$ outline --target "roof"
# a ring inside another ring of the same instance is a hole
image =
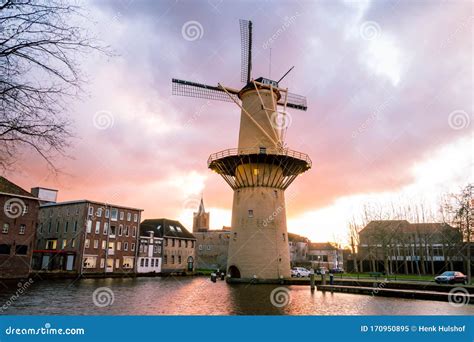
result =
[[[153,231],[155,236],[160,237],[173,237],[189,239],[195,239],[195,236],[186,229],[179,221],[162,218],[157,219],[148,219],[143,221],[140,225],[140,236],[148,236],[148,231]]]
[[[302,236],[292,233],[288,233],[288,240],[292,242],[309,242],[309,239],[306,237]]]
[[[322,243],[310,243],[309,246],[309,250],[337,250],[338,248],[337,246],[330,242],[326,242]]]
[[[205,210],[202,196],[201,198],[200,204],[198,210],[198,212],[194,214],[197,216],[198,216],[202,215],[206,213]]]
[[[453,229],[453,233],[455,231],[453,227],[446,223],[411,223],[406,220],[376,220],[368,223],[360,232],[361,235],[368,234],[381,233],[385,233],[389,232],[393,233],[416,234],[414,233],[423,234],[444,233],[448,229]]]
[[[0,193],[8,194],[9,195],[13,195],[37,199],[36,197],[35,197],[29,192],[25,190],[19,186],[11,182],[5,178],[1,176],[0,177]]]
[[[116,208],[125,209],[135,210],[139,211],[143,211],[143,209],[136,208],[119,205],[103,202],[93,201],[85,199],[81,199],[83,200],[77,200],[58,202],[53,202],[47,203],[40,205],[40,208],[52,207],[57,206],[68,205],[79,204],[88,203],[105,206]]]

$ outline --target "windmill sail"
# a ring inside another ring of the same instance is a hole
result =
[[[212,100],[216,100],[228,102],[234,102],[229,96],[222,88],[188,81],[177,79],[172,79],[172,94],[174,95],[191,97],[208,99]],[[230,89],[226,89],[229,93],[235,100],[239,100],[237,95],[235,91]]]
[[[241,46],[241,81],[247,84],[250,82],[251,75],[252,59],[252,22],[247,20],[240,19]]]

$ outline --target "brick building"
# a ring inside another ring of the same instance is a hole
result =
[[[198,209],[198,211],[193,213],[193,233],[200,232],[205,232],[209,230],[210,220],[210,213],[205,211],[203,200],[203,198],[201,198],[200,205]]]
[[[47,203],[40,206],[38,237],[34,257],[34,268],[50,272],[68,272],[82,274],[98,274],[131,273],[135,272],[135,262],[138,251],[138,232],[142,209],[140,209],[86,200],[73,201],[54,203]]]
[[[193,234],[188,231],[179,221],[171,220],[164,218],[158,219],[148,219],[143,221],[140,226],[140,236],[146,236],[150,231],[153,232],[154,236],[163,239],[163,256],[161,271],[163,273],[190,273],[194,272],[195,266],[195,249],[196,239]]]
[[[0,264],[0,279],[8,279],[25,278],[30,274],[32,254],[35,239],[39,205],[39,200],[29,192],[25,190],[3,177],[0,177]]]
[[[307,265],[307,258],[308,246],[310,242],[308,238],[292,233],[288,233],[288,238],[290,253],[290,261],[292,266],[300,266]]]
[[[320,267],[325,267],[328,269],[343,268],[343,250],[334,243],[327,242],[325,243],[310,243],[308,247],[307,258],[313,268],[316,269]]]
[[[224,227],[220,230],[211,230],[204,232],[198,232],[194,233],[196,240],[196,269],[218,269],[224,271],[227,269],[227,261],[230,237],[231,233],[230,227]]]
[[[405,220],[381,220],[372,221],[359,232],[358,258],[360,271],[376,271],[390,273],[436,274],[445,270],[463,270],[463,239],[460,231],[445,223],[417,223],[413,224]]]

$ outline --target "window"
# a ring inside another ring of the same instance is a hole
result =
[[[78,224],[77,219],[74,223],[73,232],[77,232],[77,228]]]
[[[156,260],[152,259],[151,260],[151,265],[149,266],[154,267],[154,261]]]
[[[118,251],[121,250],[121,245],[122,243],[121,242],[117,242],[117,249]]]
[[[131,221],[131,213],[127,213],[127,221]]]
[[[16,245],[15,250],[15,254],[20,255],[27,255],[28,247],[27,245]]]
[[[110,210],[109,209],[105,209],[105,218],[109,218],[110,214]]]
[[[101,258],[100,265],[101,268],[104,268],[105,264],[105,259],[103,258]]]
[[[131,251],[135,251],[135,243],[131,243]]]
[[[125,226],[125,236],[127,236],[128,238],[129,234],[129,226]]]
[[[142,253],[143,253],[143,245],[141,245],[145,242],[141,241],[139,247],[139,252]]]
[[[182,231],[181,227],[177,226],[176,225],[176,229],[178,232],[182,232]]]
[[[164,240],[164,246],[168,246],[168,240],[166,237]]]
[[[122,268],[129,269],[133,268],[134,262],[134,257],[123,257],[123,259]]]
[[[88,213],[89,216],[93,216],[93,209],[94,211],[93,207],[89,206]]]
[[[157,253],[158,249],[158,245],[154,245],[153,248],[153,252],[156,253]]]
[[[124,213],[122,210],[120,213],[120,220],[124,220]]]
[[[123,250],[126,251],[128,251],[128,242],[124,242]]]
[[[49,240],[47,240],[46,243],[46,249],[51,250],[53,250],[57,248],[57,240],[53,239]]]
[[[94,242],[94,249],[97,249],[99,245],[99,240],[95,239]]]
[[[286,241],[286,238],[285,233],[282,233],[283,242],[284,241]]]
[[[103,216],[102,215],[102,208],[98,208],[96,212],[96,216],[99,217]]]
[[[74,237],[72,240],[71,238],[71,247],[74,248],[75,248],[75,245],[76,241]]]
[[[92,222],[91,220],[87,220],[86,231],[87,233],[91,233]]]
[[[9,230],[9,225],[8,223],[4,223],[2,228],[2,232],[3,234],[7,234]]]
[[[135,226],[133,226],[132,235],[132,237],[136,237],[137,231],[137,227]]]
[[[123,225],[121,224],[119,225],[118,234],[120,236],[122,236]]]
[[[120,259],[116,259],[115,262],[115,268],[120,268]]]
[[[25,224],[20,224],[19,229],[19,234],[23,235],[25,234],[26,226]]]
[[[138,214],[134,214],[134,219],[133,220],[134,222],[138,222]]]
[[[67,233],[68,231],[68,220],[65,224],[64,229],[64,233]]]
[[[95,268],[96,266],[96,262],[97,258],[95,257],[85,257],[83,262],[84,268]]]
[[[178,240],[178,247],[180,247],[181,249],[182,245],[182,240]]]
[[[141,258],[140,262],[140,266],[143,267],[144,265],[144,258]]]
[[[181,264],[182,262],[182,258],[180,254],[178,257],[178,264]]]
[[[203,248],[203,246],[201,245],[199,245],[198,248],[201,252]]]
[[[62,242],[62,244],[61,249],[65,249],[67,246],[67,239],[63,239]]]
[[[56,233],[59,233],[59,226],[60,224],[58,220],[56,227]]]
[[[104,249],[105,251],[106,247],[106,242],[104,239],[102,242],[102,247],[101,245],[102,249]]]
[[[48,223],[48,233],[51,233],[52,224],[51,221]]]
[[[186,240],[185,243],[185,248],[188,248],[188,240]]]
[[[0,254],[8,255],[10,254],[11,246],[11,245],[4,244],[0,244]]]
[[[175,262],[175,257],[176,256],[172,255],[171,263],[174,264]]]
[[[111,220],[116,221],[117,221],[118,215],[118,209],[114,208],[113,208],[111,210]]]
[[[98,220],[96,223],[95,230],[95,234],[100,234],[100,223]]]
[[[145,267],[149,267],[148,266],[149,259],[147,257],[145,260]]]
[[[117,226],[113,225],[109,228],[111,228],[110,231],[110,236],[115,237],[116,231],[116,227]]]
[[[148,251],[148,245],[144,245],[144,253],[147,253]]]
[[[176,246],[175,245],[175,239],[171,239],[172,247]]]
[[[207,245],[207,248],[206,248],[209,252],[211,249],[211,245]]]
[[[103,234],[103,235],[107,235],[108,233],[108,223],[104,223]]]
[[[252,209],[249,209],[248,212],[248,216],[249,218],[253,218],[254,217],[254,213]]]
[[[85,239],[85,248],[89,248],[90,242],[90,240],[89,239]]]
[[[164,264],[167,264],[168,260],[167,255],[165,255],[164,258]]]

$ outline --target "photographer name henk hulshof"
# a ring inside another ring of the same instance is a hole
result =
[[[437,325],[432,325],[430,326],[418,326],[418,331],[421,332],[441,332],[450,333],[465,332],[466,330],[466,326],[464,325],[460,326],[454,325],[441,325],[435,326]]]

